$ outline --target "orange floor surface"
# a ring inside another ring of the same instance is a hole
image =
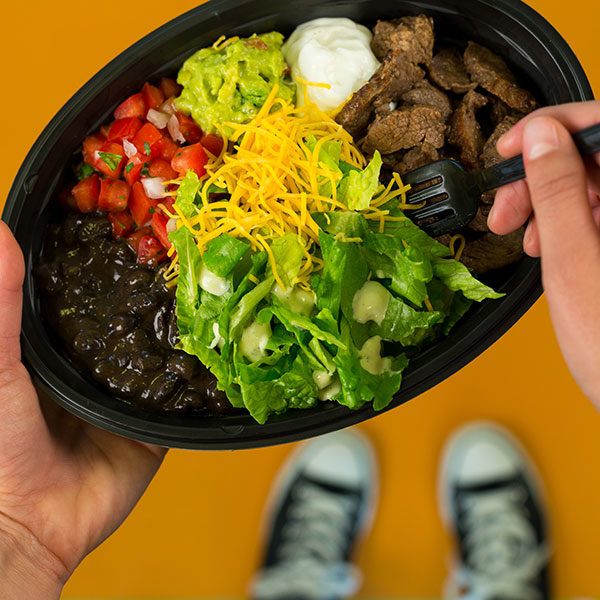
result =
[[[451,545],[438,516],[435,489],[439,453],[445,439],[454,428],[473,419],[489,419],[507,426],[521,439],[538,466],[546,486],[552,530],[554,591],[560,597],[600,594],[600,417],[579,391],[565,367],[553,335],[545,301],[541,299],[508,334],[462,371],[408,404],[360,426],[377,447],[381,472],[381,498],[373,530],[355,557],[366,578],[359,597],[431,597],[439,595],[449,561]],[[259,522],[264,501],[276,471],[294,445],[259,450],[221,453],[171,451],[150,489],[121,529],[84,561],[67,586],[63,597],[144,598],[206,597],[242,597],[260,556]],[[0,202],[4,201],[15,173],[38,134],[67,99],[99,69],[138,38],[197,4],[191,0],[147,0],[139,4],[108,2],[91,4],[73,0],[50,2],[35,0],[3,4],[3,34],[0,38],[4,82],[0,96],[3,142],[0,146]],[[532,0],[528,3],[540,12],[565,36],[582,62],[597,92],[600,88],[600,53],[597,42],[599,8],[598,0]]]

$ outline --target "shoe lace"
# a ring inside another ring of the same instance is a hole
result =
[[[351,497],[331,492],[318,485],[303,480],[295,486],[291,505],[288,511],[288,519],[281,532],[282,540],[277,553],[278,563],[263,570],[257,577],[252,586],[254,597],[264,600],[293,596],[297,598],[316,599],[341,597],[350,595],[358,589],[360,575],[355,567],[344,560],[345,549],[352,524],[350,519],[356,500]]]
[[[549,554],[547,546],[537,542],[535,529],[530,521],[525,502],[527,492],[521,487],[514,486],[508,489],[492,491],[465,498],[465,543],[468,562],[458,574],[459,585],[468,589],[467,597],[477,598],[508,597],[515,600],[536,600],[542,596],[534,580],[548,559]]]

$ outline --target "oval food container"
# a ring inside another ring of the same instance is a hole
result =
[[[581,65],[564,40],[539,14],[517,0],[303,0],[286,3],[270,0],[212,0],[157,29],[114,59],[71,98],[40,135],[20,169],[8,197],[3,217],[15,234],[24,251],[27,266],[22,335],[24,360],[41,388],[66,409],[93,424],[123,436],[167,446],[202,449],[242,449],[292,441],[336,430],[376,416],[369,404],[357,412],[327,402],[307,411],[291,411],[260,426],[249,416],[203,417],[169,415],[149,412],[114,399],[86,378],[65,358],[41,318],[32,269],[40,253],[46,226],[56,207],[56,194],[68,181],[73,155],[84,137],[109,119],[115,106],[149,80],[176,73],[185,58],[198,49],[211,44],[222,35],[249,35],[276,29],[288,35],[297,24],[318,17],[347,17],[370,26],[378,20],[423,12],[435,18],[437,37],[464,46],[469,39],[480,42],[501,55],[517,73],[523,86],[532,90],[543,103],[550,104],[593,99],[592,91]],[[420,352],[407,369],[400,392],[386,410],[399,406],[456,372],[498,339],[528,310],[541,293],[539,262],[525,257],[519,262],[485,280],[507,296],[502,300],[475,305],[453,330],[450,336]]]

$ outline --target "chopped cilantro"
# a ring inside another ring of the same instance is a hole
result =
[[[144,147],[146,155],[149,156],[151,155],[151,150],[149,145],[148,142],[144,142]]]
[[[101,159],[109,168],[112,171],[116,170],[120,163],[123,158],[123,156],[119,154],[110,153],[106,152],[98,152]]]
[[[92,175],[95,171],[95,169],[90,165],[86,163],[82,163],[76,174],[78,181],[80,181],[86,177]]]
[[[125,168],[125,173],[129,173],[132,169],[134,165],[133,166],[133,162],[131,162],[127,164]]]
[[[150,206],[148,209],[148,213],[150,214],[154,214],[156,212],[154,208],[155,207]]]
[[[141,170],[141,175],[145,177],[149,177],[148,163],[144,163],[144,165],[142,169]]]

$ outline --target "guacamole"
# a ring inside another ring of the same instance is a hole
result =
[[[283,35],[277,32],[270,32],[235,41],[218,49],[212,48],[203,48],[186,60],[179,72],[177,80],[184,88],[176,103],[177,109],[192,116],[204,131],[208,133],[217,131],[214,125],[228,122],[245,123],[251,120],[259,111],[275,84],[279,86],[279,97],[292,101],[295,95],[295,86],[288,77],[289,70],[282,53]]]

